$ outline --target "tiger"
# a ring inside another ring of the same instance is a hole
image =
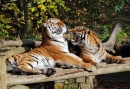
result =
[[[26,52],[22,54],[13,55],[6,59],[7,69],[8,73],[10,71],[18,72],[17,71],[24,74],[43,74],[49,76],[50,76],[56,73],[56,71],[55,67],[57,67],[57,64],[62,66],[66,66],[72,68],[79,68],[83,69],[87,71],[93,71],[96,69],[95,66],[89,63],[86,63],[82,61],[83,59],[79,57],[74,54],[70,53],[68,47],[68,42],[65,37],[64,35],[67,31],[68,30],[66,25],[59,19],[55,18],[50,18],[44,21],[43,22],[41,27],[42,31],[42,40],[41,45],[35,48],[30,51]]]
[[[126,63],[126,60],[122,58],[119,58],[108,53],[102,45],[102,42],[101,41],[93,31],[88,28],[84,26],[77,26],[73,28],[68,30],[68,31],[65,36],[66,36],[66,39],[70,40],[73,45],[77,45],[79,47],[81,51],[79,56],[83,59],[83,62],[90,63],[95,66],[98,66],[98,64],[104,61],[104,62],[109,63]]]

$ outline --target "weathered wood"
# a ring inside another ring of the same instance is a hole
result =
[[[122,72],[126,71],[130,71],[130,61],[129,61],[125,64],[110,64],[100,63],[99,67],[93,72],[87,72],[80,69],[58,69],[57,73],[50,77],[45,77],[47,76],[40,74],[42,75],[19,75],[21,76],[15,75],[9,75],[8,73],[8,79],[7,83],[10,87],[10,85],[23,84],[37,83],[42,82],[53,81],[66,79],[73,78],[81,77],[90,76],[105,74],[112,73]]]
[[[0,89],[7,89],[7,83],[6,76],[7,78],[6,73],[6,69],[5,56],[0,56]]]
[[[12,55],[23,53],[32,49],[29,47],[18,47],[13,49],[12,49],[6,52],[4,52],[2,53],[1,51],[0,55],[3,55],[7,58]]]
[[[90,89],[93,89],[94,88],[93,81],[95,77],[96,76],[88,76],[87,79],[87,83],[90,84]]]
[[[58,77],[61,76],[68,75],[69,74],[73,74],[79,72],[83,72],[83,70],[81,69],[66,69],[56,68],[57,72],[56,74],[51,77],[46,77],[46,76],[42,74],[38,75],[10,75],[9,73],[7,79],[8,77],[8,84],[7,82],[8,86],[12,85],[25,84],[35,83],[44,82],[42,81],[47,82],[48,81],[48,78],[53,78],[52,81],[53,81],[55,77],[56,79],[57,75]],[[44,80],[46,80],[47,78],[47,81]]]
[[[0,48],[5,47],[6,47],[19,46],[17,47],[22,46],[30,46],[28,47],[33,46],[39,46],[41,43],[41,41],[37,41],[29,40],[20,40],[12,41],[14,40],[7,41],[4,40],[0,41]]]
[[[107,42],[102,43],[103,46],[106,50],[111,51],[114,53],[115,53],[115,50],[113,48],[115,44],[116,40],[116,38],[118,34],[121,30],[121,24],[119,23],[117,23],[114,29],[109,38]]]

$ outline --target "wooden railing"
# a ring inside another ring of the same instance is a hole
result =
[[[12,75],[8,73],[6,73],[6,66],[5,61],[6,57],[10,56],[11,55],[15,53],[10,54],[9,55],[7,51],[6,54],[2,54],[0,57],[0,89],[7,89],[7,86],[17,85],[24,84],[28,84],[44,82],[55,81],[70,79],[76,78],[80,78],[84,77],[88,79],[90,87],[86,89],[93,89],[93,76],[105,74],[121,72],[130,71],[130,62],[129,60],[130,58],[125,58],[128,60],[126,64],[112,64],[100,63],[96,70],[93,72],[88,72],[81,69],[63,69],[59,68],[55,69],[57,70],[56,74],[55,74],[50,77],[46,77],[46,76],[41,74],[39,75]],[[19,50],[17,49],[23,50],[24,53],[25,49],[20,47],[16,49],[12,49],[15,50],[17,51],[18,54]]]

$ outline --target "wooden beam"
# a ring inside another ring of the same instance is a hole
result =
[[[41,43],[41,41],[37,41],[29,40],[20,40],[12,41],[14,40],[7,41],[4,40],[0,41],[0,48],[7,47],[14,47],[19,46],[17,47],[22,46],[30,46],[28,47],[33,46],[39,46]]]
[[[5,56],[0,56],[0,89],[7,89],[7,83],[6,76],[7,78],[6,73],[6,69]]]
[[[26,52],[27,51],[31,50],[31,48],[29,47],[16,47],[18,48],[14,48],[8,51],[2,53],[1,51],[0,55],[3,55],[7,58],[13,55],[14,55]]]
[[[57,73],[50,77],[45,77],[47,76],[40,74],[42,75],[19,75],[21,76],[16,75],[12,75],[8,74],[8,79],[7,83],[10,87],[10,85],[25,84],[35,83],[44,82],[53,81],[66,79],[73,78],[81,77],[90,76],[99,75],[113,73],[121,72],[130,71],[130,61],[129,61],[125,64],[112,64],[100,63],[98,68],[93,72],[90,72],[84,71],[81,69],[57,69]]]

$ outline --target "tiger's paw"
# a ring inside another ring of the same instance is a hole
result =
[[[86,63],[85,68],[84,69],[89,72],[91,72],[97,69],[96,68],[94,65],[93,65],[89,63]]]
[[[54,68],[48,68],[47,73],[46,71],[46,76],[49,77],[57,72],[56,71]]]
[[[124,64],[125,64],[127,60],[123,59],[124,58],[120,58],[115,60],[113,59],[110,60],[110,59],[105,60],[106,63],[110,64],[111,63]]]
[[[98,67],[98,63],[94,62],[90,64],[95,65],[93,66]]]
[[[60,62],[56,62],[55,67],[61,68],[65,66],[65,63]]]
[[[127,61],[125,59],[121,59],[116,62],[119,64],[125,64]]]

